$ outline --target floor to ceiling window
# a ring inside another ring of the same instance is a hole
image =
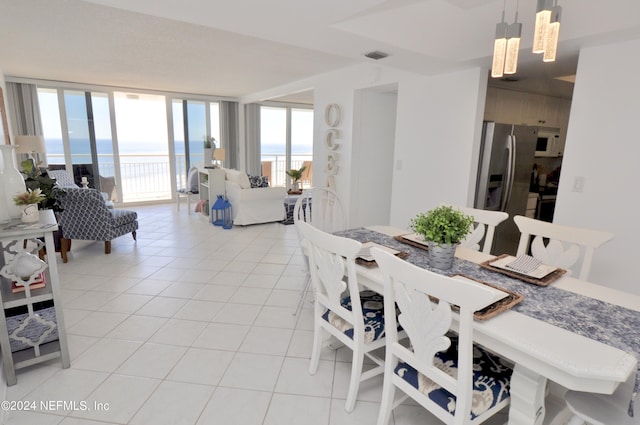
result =
[[[100,92],[86,90],[49,87],[38,87],[38,96],[44,136],[47,149],[46,158],[49,165],[55,168],[65,168],[73,173],[78,184],[82,177],[88,177],[91,186],[107,192],[113,200],[125,203],[163,200],[172,198],[175,188],[185,187],[187,170],[190,165],[204,166],[203,148],[205,137],[214,136],[220,148],[219,104],[215,101],[184,99],[173,99],[161,94],[138,93],[126,91]],[[171,108],[171,126],[167,125],[167,107]]]
[[[288,106],[279,106],[263,105],[260,109],[260,131],[262,172],[270,178],[271,186],[286,186],[290,183],[286,174],[287,170],[307,167],[301,182],[304,187],[311,187],[311,181],[313,150],[313,110]]]
[[[123,202],[171,199],[171,180],[170,175],[166,105],[164,96],[158,95],[118,92],[114,92],[115,115],[122,182]]]

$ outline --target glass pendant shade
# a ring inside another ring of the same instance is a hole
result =
[[[494,78],[498,78],[503,76],[507,45],[506,33],[507,31],[507,24],[503,22],[496,25],[496,35],[494,43],[494,50],[492,67],[491,76]]]
[[[504,68],[504,74],[515,74],[517,70],[518,57],[519,51],[522,28],[522,23],[514,23],[508,26],[507,37],[506,52]]]
[[[560,22],[561,6],[556,6],[552,9],[551,16],[551,20],[547,28],[544,54],[543,59],[544,62],[552,62],[556,60],[557,49],[560,27]]]
[[[547,27],[551,18],[552,1],[548,0],[538,0],[534,32],[534,36],[532,52],[537,54],[544,53],[547,34]]]

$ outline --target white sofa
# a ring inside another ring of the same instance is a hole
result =
[[[241,171],[225,169],[225,173],[226,179],[225,183],[226,195],[231,204],[232,216],[234,225],[246,225],[264,223],[285,220],[285,215],[284,200],[287,194],[286,189],[282,187],[261,187],[251,188],[251,184],[246,173]]]

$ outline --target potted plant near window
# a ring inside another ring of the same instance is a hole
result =
[[[213,158],[213,153],[215,149],[215,138],[211,137],[205,137],[203,146],[204,150],[204,166],[210,166],[212,162]]]
[[[450,206],[439,206],[426,213],[420,213],[410,221],[410,228],[416,233],[423,236],[428,246],[428,255],[430,266],[440,269],[445,270],[452,268],[453,260],[457,245],[470,233],[474,220],[473,216],[466,215]]]
[[[15,204],[20,207],[21,213],[21,220],[26,223],[33,222],[37,222],[39,219],[38,208],[38,204],[47,198],[46,197],[39,188],[34,190],[28,189],[27,191],[16,195],[12,198]]]
[[[303,173],[306,169],[306,166],[302,166],[301,168],[297,170],[293,169],[287,171],[286,173],[292,180],[291,192],[292,191],[300,191],[300,184],[299,180],[302,178]]]

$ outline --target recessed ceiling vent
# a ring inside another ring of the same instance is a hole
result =
[[[509,82],[516,82],[520,80],[520,78],[513,76],[509,76],[501,78],[502,81]]]
[[[380,51],[373,51],[365,54],[364,56],[375,60],[379,60],[388,57],[386,56],[390,56],[388,54]]]

